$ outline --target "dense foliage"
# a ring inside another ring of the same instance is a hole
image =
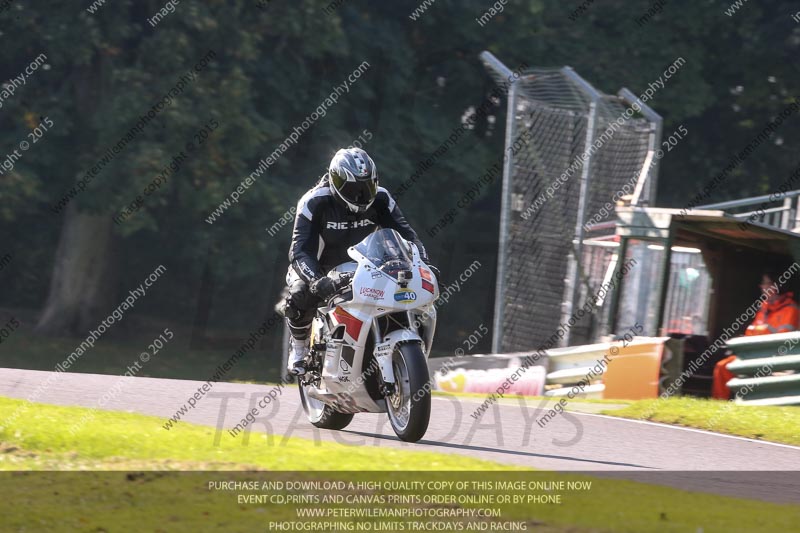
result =
[[[476,56],[487,48],[509,65],[571,66],[602,90],[613,93],[623,84],[638,94],[680,55],[687,63],[649,103],[665,117],[665,133],[685,124],[689,137],[662,161],[659,204],[682,206],[800,92],[796,59],[800,42],[800,26],[791,17],[797,5],[787,0],[751,1],[730,17],[721,2],[670,1],[645,25],[636,22],[654,3],[613,0],[593,4],[570,18],[578,3],[539,0],[513,1],[482,26],[476,21],[490,6],[489,2],[438,0],[414,21],[409,16],[419,3],[346,0],[333,10],[323,1],[301,0],[182,2],[154,27],[146,21],[164,6],[160,1],[110,0],[90,14],[86,5],[12,2],[0,15],[0,79],[13,79],[43,52],[48,59],[0,108],[0,159],[11,153],[46,117],[54,124],[0,178],[1,252],[14,258],[3,272],[2,306],[40,309],[46,299],[67,210],[54,212],[53,206],[211,50],[214,58],[71,201],[79,212],[110,218],[132,202],[190,142],[196,144],[170,177],[131,216],[113,227],[113,242],[106,257],[116,265],[113,286],[122,295],[161,263],[168,267],[170,277],[136,309],[165,319],[208,322],[212,327],[246,330],[272,308],[284,279],[290,225],[271,236],[267,231],[320,176],[332,152],[368,131],[372,136],[365,146],[380,167],[382,184],[392,191],[447,139],[469,108],[479,106],[493,85]],[[454,277],[476,258],[483,266],[443,313],[440,347],[455,347],[461,337],[491,319],[499,187],[494,186],[433,239],[425,233],[501,152],[504,108],[501,104],[403,194],[400,203],[447,277]],[[797,165],[799,118],[793,116],[740,167],[712,201],[766,193],[785,180]],[[364,60],[370,67],[324,116],[320,118],[212,225],[205,218]],[[219,124],[206,137],[193,138],[211,122]],[[206,307],[210,316],[197,318],[198,307]]]

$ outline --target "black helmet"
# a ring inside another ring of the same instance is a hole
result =
[[[329,182],[337,197],[353,212],[358,213],[366,211],[374,201],[377,193],[378,181],[376,167],[373,161],[365,151],[359,148],[339,149],[332,159],[329,166]]]

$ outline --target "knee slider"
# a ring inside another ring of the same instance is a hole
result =
[[[279,313],[289,320],[295,320],[300,318],[303,314],[301,310],[295,305],[291,295],[289,295],[280,303]]]

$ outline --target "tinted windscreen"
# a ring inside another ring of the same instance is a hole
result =
[[[399,270],[410,270],[412,261],[411,253],[405,242],[394,229],[381,229],[371,234],[354,248],[382,271],[396,278]]]

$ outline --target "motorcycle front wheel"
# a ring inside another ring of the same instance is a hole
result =
[[[420,345],[416,343],[405,343],[399,345],[393,353],[392,362],[395,378],[395,392],[386,398],[388,416],[393,430],[400,439],[407,442],[417,442],[423,437],[429,424],[431,404],[431,398],[428,367],[424,354]]]

